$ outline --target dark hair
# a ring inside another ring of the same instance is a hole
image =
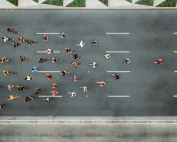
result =
[[[11,28],[7,28],[7,31],[11,30],[9,29]]]
[[[26,80],[27,80],[27,78],[23,79]]]
[[[1,38],[4,39],[4,37]]]

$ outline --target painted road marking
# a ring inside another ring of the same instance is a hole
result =
[[[128,33],[105,33],[108,34],[130,34]]]
[[[174,53],[177,53],[177,51],[174,51]]]
[[[177,95],[172,96],[175,97],[177,97]]]
[[[173,71],[176,72],[177,72],[177,71]]]
[[[131,72],[129,71],[106,71],[109,72]]]
[[[59,33],[35,33],[38,34],[61,34]]]
[[[129,53],[131,51],[106,51],[106,53]]]
[[[37,97],[63,97],[61,96],[40,96],[40,95]]]
[[[174,34],[177,34],[175,31]]]
[[[37,53],[47,53],[47,51],[37,51]],[[53,51],[53,53],[60,53],[60,51]]]
[[[123,96],[125,95],[122,96],[110,95],[107,97],[131,97],[129,96]]]
[[[56,73],[60,73],[62,71],[36,71],[39,73],[51,72]]]

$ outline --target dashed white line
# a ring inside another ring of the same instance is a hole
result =
[[[123,96],[125,95],[121,96],[114,95],[110,95],[107,97],[131,97],[129,96]]]
[[[175,31],[174,34],[177,34]]]
[[[106,53],[129,53],[131,51],[106,51]]]
[[[40,96],[40,95],[37,97],[63,97],[61,96]]]
[[[47,51],[37,51],[37,53],[47,53]],[[60,51],[53,51],[53,53],[60,53]]]
[[[129,71],[106,71],[109,72],[131,72]]]
[[[177,95],[172,96],[175,97],[177,97]]]
[[[177,53],[177,51],[174,51],[174,53]]]
[[[108,34],[130,34],[128,33],[105,33]]]
[[[61,34],[59,33],[35,33],[38,34]]]
[[[177,72],[177,71],[173,71],[176,72]]]
[[[50,72],[56,73],[60,73],[62,71],[37,71],[37,73],[41,73]]]

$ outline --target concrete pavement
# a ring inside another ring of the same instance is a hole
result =
[[[158,125],[154,124],[148,125],[135,125],[129,124],[125,125],[121,124],[117,125],[113,124],[106,124],[108,125],[102,124],[97,125],[91,124],[84,124],[78,125],[74,124],[60,125],[41,124],[37,125],[33,124],[29,125],[17,125],[19,124],[8,125],[4,124],[6,125],[0,125],[0,141],[3,142],[32,142],[30,141],[39,142],[56,142],[60,141],[65,142],[92,142],[90,141],[99,142],[119,142],[117,141],[126,142],[175,142],[177,138],[177,125],[168,125],[164,124]]]

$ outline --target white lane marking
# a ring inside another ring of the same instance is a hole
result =
[[[177,95],[172,96],[175,97],[177,97]]]
[[[131,51],[106,51],[106,53],[129,53]]]
[[[59,33],[35,33],[38,34],[61,34]]]
[[[40,96],[40,95],[37,97],[63,97],[61,96]]]
[[[128,33],[105,33],[108,34],[130,34]]]
[[[47,51],[37,51],[37,53],[47,53]],[[60,51],[53,51],[53,53],[60,53]]]
[[[129,71],[106,71],[109,72],[131,72]]]
[[[37,71],[37,73],[42,73],[49,72],[58,73],[62,71],[60,71]]]
[[[131,97],[129,96],[121,96],[111,95],[107,96],[110,97]]]
[[[173,71],[176,72],[177,72],[177,71]]]
[[[177,34],[175,31],[174,34]]]
[[[177,51],[174,51],[174,53],[177,53]]]

